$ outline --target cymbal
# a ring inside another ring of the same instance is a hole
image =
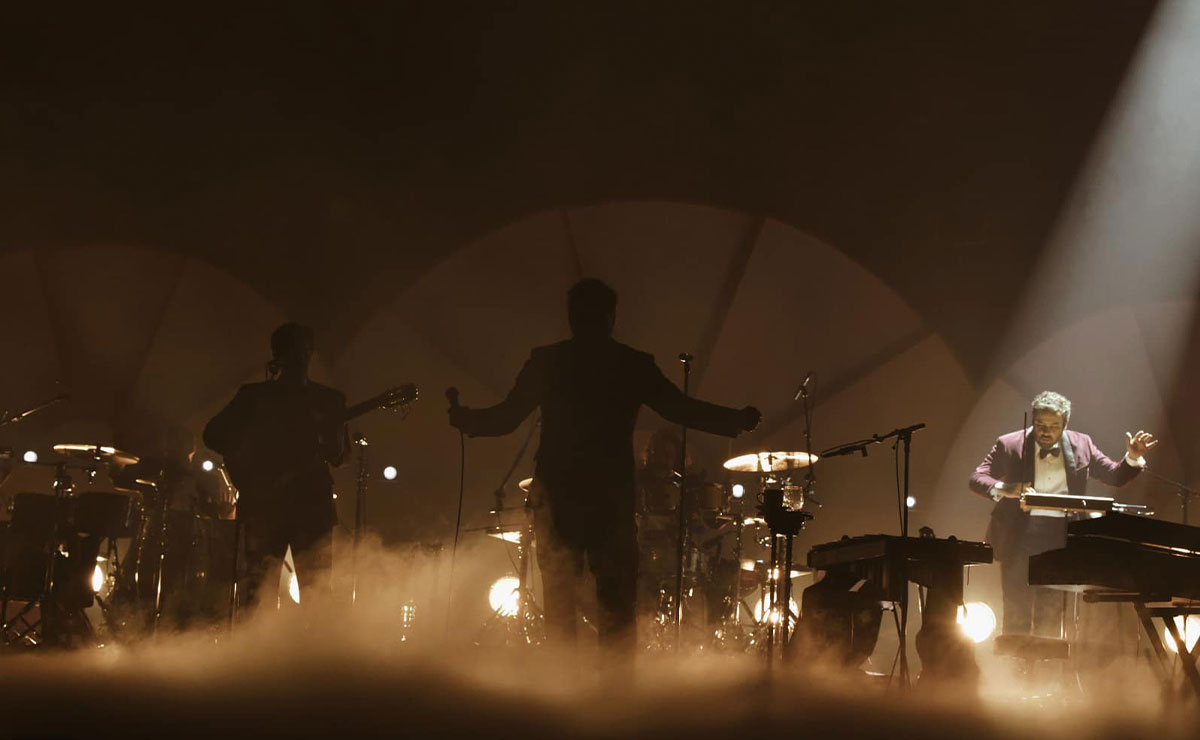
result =
[[[534,480],[532,477],[521,480],[518,484],[519,489],[527,493],[529,492],[532,486]]]
[[[157,493],[157,484],[153,481],[142,478],[137,478],[131,482],[127,481],[114,481],[113,485],[113,489],[120,492],[135,493],[150,495]]]
[[[804,468],[816,462],[819,458],[813,454],[797,451],[766,451],[736,456],[725,461],[723,467],[729,471],[754,473],[765,472],[782,472]]]
[[[122,467],[138,463],[141,458],[131,453],[127,453],[110,446],[81,443],[60,443],[53,446],[54,451],[67,456],[91,459],[99,458],[111,465]]]
[[[527,526],[517,525],[497,525],[489,527],[484,530],[487,536],[515,544],[521,543]]]

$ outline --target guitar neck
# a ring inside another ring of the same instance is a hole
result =
[[[415,400],[416,393],[415,386],[405,386],[412,392],[407,394],[402,401],[397,402],[393,396],[394,390],[380,395],[346,408],[341,417],[340,422],[345,423],[373,410],[398,405],[405,405]]]
[[[354,419],[379,407],[379,403],[377,399],[370,399],[370,400],[359,403],[349,407],[343,412],[340,419],[341,423],[345,423]]]

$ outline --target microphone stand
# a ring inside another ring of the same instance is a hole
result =
[[[679,493],[677,543],[677,566],[674,603],[675,649],[681,650],[681,631],[683,584],[683,574],[685,562],[686,531],[687,473],[686,469],[687,453],[687,425],[681,425],[681,438],[679,464]],[[678,357],[683,366],[684,377],[683,382],[683,394],[686,399],[689,395],[689,389],[692,355],[682,352]]]
[[[815,405],[813,397],[808,388],[808,379],[812,377],[811,372],[801,387],[800,392],[803,402],[805,430],[805,450],[810,453],[812,449],[812,428]],[[815,471],[815,463],[810,463],[806,469],[806,478],[804,494],[804,502],[811,501],[820,508],[821,504],[814,494],[816,478]]]
[[[17,423],[58,403],[69,400],[69,394],[64,393],[24,411],[10,415],[6,410],[0,417],[0,427]]]
[[[1152,478],[1169,485],[1173,487],[1180,499],[1181,515],[1182,522],[1185,526],[1189,524],[1189,505],[1191,497],[1200,496],[1200,492],[1183,483],[1156,473],[1146,468],[1144,472]]]
[[[909,522],[907,502],[910,494],[910,462],[912,437],[915,432],[925,427],[925,423],[921,423],[902,428],[898,428],[882,435],[875,434],[870,438],[839,446],[822,453],[819,457],[829,457],[860,452],[865,457],[869,446],[890,439],[897,439],[896,444],[903,446],[904,465],[903,486],[899,493],[901,536],[906,540],[908,536]],[[907,585],[902,594],[899,606],[900,612],[899,640],[900,644],[899,669],[902,687],[908,687],[910,683],[907,649],[908,589]]]
[[[369,442],[364,435],[358,433],[353,436],[352,442],[358,449],[354,530],[352,535],[351,570],[351,604],[357,604],[358,577],[359,573],[358,558],[361,540],[366,524],[367,489],[369,480],[369,471],[367,467],[367,449]]]

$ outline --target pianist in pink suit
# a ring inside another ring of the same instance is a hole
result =
[[[1029,556],[1065,545],[1065,518],[1032,515],[1021,508],[1020,498],[1023,493],[1086,495],[1089,480],[1093,478],[1119,488],[1134,479],[1145,465],[1145,453],[1159,442],[1148,432],[1127,433],[1127,446],[1123,460],[1115,461],[1104,454],[1087,434],[1067,429],[1071,410],[1070,400],[1059,394],[1046,390],[1033,398],[1033,427],[1002,435],[968,481],[972,491],[996,502],[985,538],[993,547],[1001,568],[1004,602],[1002,631],[1006,634],[1029,634],[1057,638],[1061,621],[1062,595],[1048,589],[1030,587],[1027,581]]]

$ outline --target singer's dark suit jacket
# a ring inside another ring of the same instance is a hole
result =
[[[1095,444],[1089,435],[1066,429],[1061,440],[1061,448],[1067,475],[1068,492],[1073,495],[1086,495],[1089,478],[1095,478],[1108,485],[1123,486],[1135,478],[1141,470],[1123,461],[1117,462],[1106,456]],[[1000,436],[991,450],[970,478],[969,486],[972,491],[991,500],[989,491],[999,482],[1010,484],[1032,481],[1036,443],[1031,433],[1016,431]],[[1003,560],[1014,544],[1014,539],[1019,536],[1029,515],[1021,511],[1018,499],[1006,497],[997,502],[991,515],[986,540],[993,545],[998,559]]]
[[[621,521],[631,521],[635,509],[633,432],[639,408],[646,404],[667,420],[699,430],[732,437],[740,433],[740,411],[686,397],[658,368],[652,356],[610,339],[596,340],[573,339],[534,349],[507,397],[495,407],[461,410],[457,418],[460,429],[473,436],[497,436],[512,432],[535,408],[541,407],[542,427],[535,474],[550,495],[556,528],[564,539],[573,543],[604,534]]]

